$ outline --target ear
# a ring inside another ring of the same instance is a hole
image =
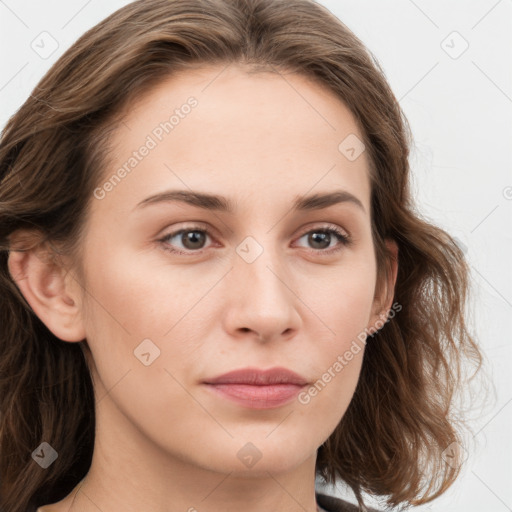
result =
[[[15,248],[21,238],[27,240],[27,233],[19,231],[9,237],[12,247],[9,253],[8,264],[9,272],[23,295],[35,313],[39,318],[55,336],[64,341],[74,342],[83,340],[85,336],[85,330],[82,322],[80,288],[79,284],[61,264],[59,264],[54,252],[45,244],[38,243],[36,247],[20,250]]]
[[[371,334],[380,329],[387,319],[389,310],[392,308],[398,269],[398,246],[394,240],[386,239],[385,243],[388,255],[386,261],[387,277],[385,274],[382,282],[377,283],[376,290],[372,307],[372,314],[369,323],[367,327]]]

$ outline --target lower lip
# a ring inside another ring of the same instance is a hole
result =
[[[248,408],[259,409],[268,409],[280,407],[292,401],[303,387],[299,385],[291,384],[259,385],[233,384],[207,384],[208,387],[226,398],[238,404]]]

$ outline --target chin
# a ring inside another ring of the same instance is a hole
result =
[[[268,478],[269,474],[284,473],[291,471],[317,453],[312,445],[310,452],[303,446],[299,449],[300,443],[287,442],[276,437],[273,443],[263,439],[253,441],[241,441],[239,437],[231,441],[228,446],[218,446],[216,455],[209,452],[208,460],[203,460],[205,469],[226,473],[230,473],[234,476],[242,478]]]

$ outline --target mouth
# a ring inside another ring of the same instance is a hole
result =
[[[253,368],[247,368],[233,371],[214,378],[205,380],[203,384],[221,398],[227,399],[243,407],[257,409],[270,409],[280,407],[292,401],[304,386],[308,384],[307,380],[293,371],[280,367],[264,370]]]

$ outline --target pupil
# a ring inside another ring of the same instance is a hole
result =
[[[191,231],[184,234],[185,238],[186,239],[182,240],[185,246],[186,247],[190,249],[195,249],[200,248],[195,246],[198,242],[200,246],[202,241],[203,243],[204,241],[204,234],[197,231]],[[192,245],[192,247],[190,247],[190,242]]]
[[[329,246],[330,238],[329,240],[330,235],[327,233],[314,233],[310,235],[310,240],[311,238],[314,243],[316,243],[319,241],[321,242],[319,243],[326,242],[328,243],[324,244],[322,248],[328,247]]]

